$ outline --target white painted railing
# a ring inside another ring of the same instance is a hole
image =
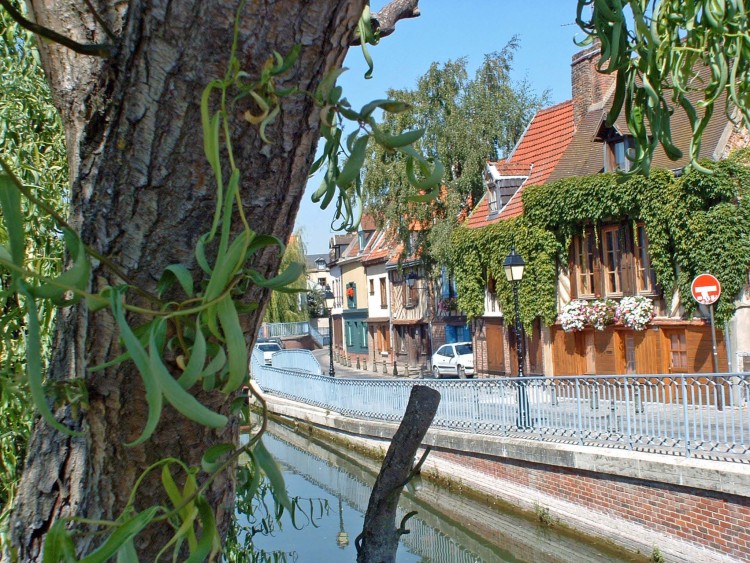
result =
[[[393,421],[401,421],[413,384],[425,385],[441,391],[441,401],[433,427],[483,434],[490,434],[609,447],[618,447],[645,451],[731,460],[750,461],[750,417],[748,411],[750,392],[750,374],[705,374],[569,377],[538,377],[460,380],[342,379],[265,365],[253,355],[252,376],[266,392],[359,418]]]
[[[310,331],[310,326],[309,322],[305,321],[304,322],[284,323],[267,323],[263,324],[258,335],[266,338],[280,337],[278,338],[307,335]]]

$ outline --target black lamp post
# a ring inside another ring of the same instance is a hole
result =
[[[519,307],[518,286],[523,277],[525,267],[525,263],[520,255],[516,253],[514,246],[513,246],[510,253],[505,259],[503,266],[505,271],[507,280],[511,283],[513,290],[515,310],[515,324],[518,364],[518,374],[519,378],[524,378],[524,360],[521,328]],[[519,379],[518,386],[518,401],[519,409],[517,425],[520,428],[529,428],[533,425],[530,416],[528,399],[524,381]]]
[[[332,309],[334,305],[334,295],[329,286],[325,287],[324,297],[325,303],[328,310],[329,334],[329,377],[335,377],[335,371],[333,355],[333,328]]]

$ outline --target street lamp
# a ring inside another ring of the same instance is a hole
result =
[[[325,303],[328,310],[329,334],[329,377],[335,377],[335,370],[333,356],[333,328],[332,309],[334,305],[334,295],[330,288],[327,284],[325,287],[324,296]]]
[[[524,363],[519,306],[518,285],[523,277],[525,267],[525,263],[521,256],[517,254],[513,245],[509,255],[505,258],[503,266],[505,271],[507,280],[511,283],[513,290],[515,310],[515,324],[518,364],[518,375],[520,379],[524,377],[523,369]],[[519,379],[518,386],[518,397],[519,411],[517,424],[519,428],[528,428],[532,426],[529,414],[529,405],[525,387],[525,382]]]

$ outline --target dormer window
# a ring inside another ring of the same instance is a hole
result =
[[[488,193],[489,213],[497,213],[499,209],[498,200],[498,196],[496,186],[489,187]]]
[[[325,260],[319,259],[316,261],[317,269],[320,270],[324,270],[326,266],[326,264]]]
[[[634,144],[632,136],[619,130],[616,125],[609,127],[603,119],[594,138],[594,142],[601,142],[603,146],[603,166],[602,170],[605,172],[613,172],[618,170],[626,172],[630,170],[633,162],[627,157],[632,155],[632,151]]]
[[[366,235],[365,231],[359,231],[358,233],[359,241],[358,239],[360,253],[364,250],[366,241]]]
[[[618,136],[606,142],[604,146],[605,153],[604,160],[604,171],[609,172],[620,170],[625,172],[631,169],[632,161],[627,157],[633,146],[633,138],[630,136]]]

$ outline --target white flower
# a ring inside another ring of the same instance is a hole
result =
[[[587,323],[588,315],[588,302],[584,300],[573,300],[564,307],[562,312],[560,315],[560,320],[563,330],[567,332],[574,331],[579,331],[584,329]]]
[[[624,297],[620,302],[615,313],[615,319],[620,322],[625,326],[637,331],[645,330],[646,326],[654,317],[654,310],[653,301],[647,297],[639,296],[634,297]]]

